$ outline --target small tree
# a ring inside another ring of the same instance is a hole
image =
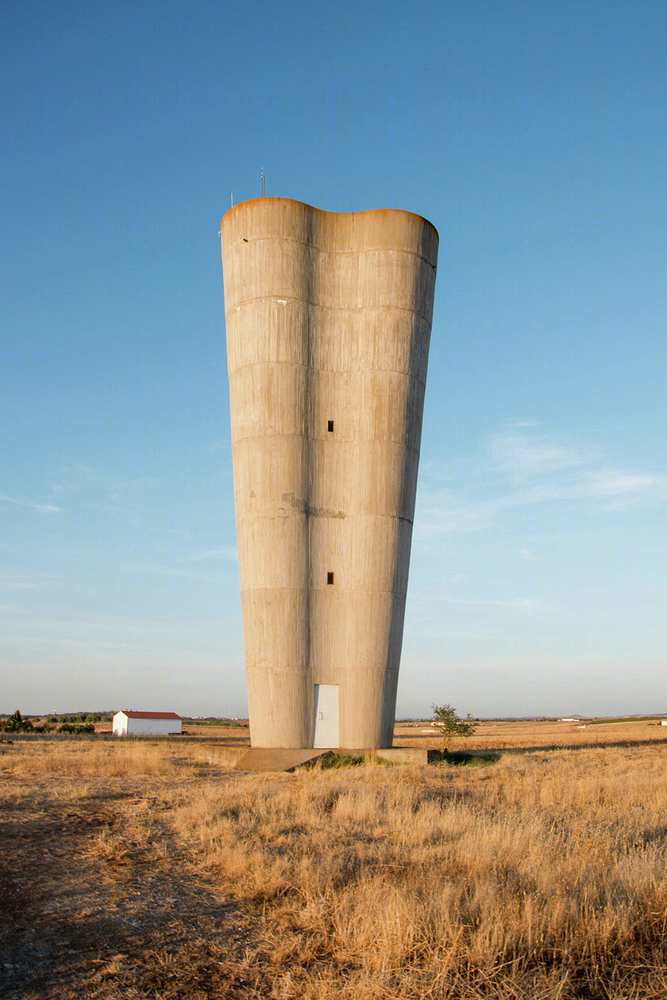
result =
[[[19,710],[17,709],[6,721],[3,725],[3,730],[7,732],[17,733],[24,732],[29,732],[33,730],[33,725],[31,719],[23,719]]]
[[[433,705],[434,720],[433,724],[443,739],[443,752],[449,739],[456,736],[467,737],[474,735],[476,725],[469,713],[465,720],[459,716],[455,708],[448,704],[441,706]]]

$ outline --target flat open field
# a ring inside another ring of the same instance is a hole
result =
[[[658,718],[640,721],[632,719],[613,721],[597,720],[593,722],[514,721],[480,722],[473,737],[453,741],[452,746],[461,749],[499,750],[604,745],[613,745],[624,743],[639,745],[647,742],[662,741],[667,747],[667,726],[662,727]],[[424,746],[429,748],[441,746],[441,742],[428,723],[398,723],[395,729],[394,746]]]
[[[50,738],[0,743],[0,996],[18,1000],[228,998],[387,1000],[510,998],[545,1000],[665,1000],[667,988],[667,728],[646,722],[618,722],[579,729],[572,723],[503,723],[482,725],[476,736],[451,748],[501,750],[500,760],[485,766],[359,767],[280,774],[243,774],[203,763],[189,755],[190,738],[157,741]],[[418,728],[397,727],[396,744],[437,746],[439,740]],[[212,732],[207,737],[247,741],[247,729]]]
[[[478,723],[475,735],[465,740],[459,739],[452,741],[452,748],[459,750],[500,750],[562,747],[588,745],[613,745],[621,743],[640,744],[659,741],[667,742],[667,726],[660,727],[660,717],[640,721],[633,719],[610,721],[581,722],[527,721],[483,721]],[[185,738],[212,739],[226,746],[250,746],[250,736],[247,721],[240,719],[238,724],[230,723],[221,725],[184,722]],[[428,721],[398,722],[395,727],[393,746],[416,746],[432,749],[441,747],[441,740]],[[96,724],[96,732],[110,736],[110,723]]]

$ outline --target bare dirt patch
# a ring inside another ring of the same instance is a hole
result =
[[[137,779],[129,790],[107,779],[96,793],[94,784],[79,789],[52,777],[45,784],[26,788],[3,803],[0,831],[0,926],[0,996],[13,999],[89,997],[232,998],[263,996],[263,974],[243,957],[256,932],[256,915],[240,901],[227,896],[196,871],[165,820],[170,804]],[[32,747],[17,747],[16,753],[30,754]]]

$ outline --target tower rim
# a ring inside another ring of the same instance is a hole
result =
[[[367,215],[386,216],[391,215],[410,216],[431,227],[439,241],[439,234],[435,225],[423,216],[409,210],[397,208],[386,208],[366,209],[350,212],[338,212],[319,208],[308,203],[287,197],[279,196],[262,196],[242,201],[227,209],[221,220],[221,226],[237,210],[255,203],[282,202],[300,206],[323,215],[333,216],[338,218]]]

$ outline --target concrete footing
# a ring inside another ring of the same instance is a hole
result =
[[[370,750],[322,749],[290,749],[254,748],[248,750],[236,765],[236,770],[252,772],[267,772],[290,771],[326,758],[334,753],[354,757],[364,757],[369,764],[377,760],[398,765],[426,765],[429,760],[429,750],[417,748],[383,748]]]
[[[405,747],[370,749],[289,749],[233,747],[207,745],[196,749],[195,755],[208,763],[245,772],[280,772],[291,771],[325,758],[333,753],[355,757],[363,757],[369,763],[380,761],[397,765],[425,765],[439,757],[439,752],[421,748]]]
[[[223,767],[235,768],[244,755],[248,753],[248,747],[239,747],[241,748],[212,744],[204,744],[199,746],[195,745],[191,745],[191,751],[192,756],[209,764],[215,765]]]
[[[333,751],[325,749],[292,749],[252,748],[246,752],[236,765],[236,770],[248,772],[270,772],[291,771],[308,764],[311,764],[330,755]]]

